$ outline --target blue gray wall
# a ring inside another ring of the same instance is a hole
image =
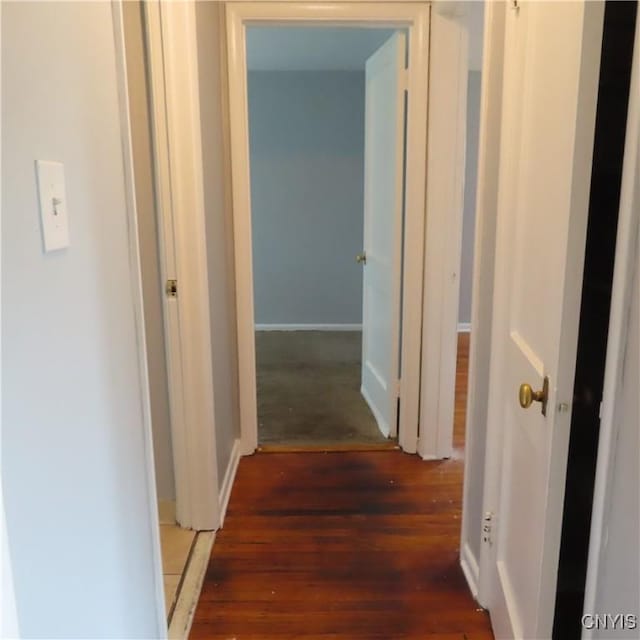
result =
[[[255,313],[257,324],[329,324],[360,323],[362,315],[362,268],[355,263],[355,257],[362,249],[363,233],[364,99],[364,71],[257,71],[249,73],[249,100]]]
[[[249,115],[250,119],[255,319],[258,324],[325,324],[361,323],[362,272],[353,259],[362,248],[363,226],[364,78],[363,71],[254,71],[249,73]],[[468,78],[467,143],[459,316],[459,323],[470,323],[476,194],[481,72],[470,71]]]
[[[480,106],[481,71],[470,71],[468,77],[466,160],[464,194],[462,253],[460,278],[459,323],[469,323],[471,319],[471,299],[473,275],[473,261],[476,199],[478,147]]]

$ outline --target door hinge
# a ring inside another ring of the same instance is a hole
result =
[[[165,287],[165,292],[168,297],[173,298],[177,298],[177,279],[167,279]]]
[[[402,381],[398,380],[396,382],[396,395],[399,399],[401,395],[401,382]]]
[[[492,535],[493,520],[494,514],[490,511],[486,511],[483,518],[482,531],[482,541],[487,544],[491,545],[493,544]]]

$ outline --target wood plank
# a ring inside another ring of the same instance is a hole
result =
[[[456,456],[447,461],[426,462],[398,451],[264,452],[241,460],[223,530],[218,533],[190,636],[195,640],[341,639],[492,640],[488,615],[477,606],[468,590],[459,566],[459,556],[468,334],[460,339],[455,435]]]

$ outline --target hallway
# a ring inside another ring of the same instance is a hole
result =
[[[479,609],[467,589],[458,561],[463,463],[462,455],[466,376],[467,336],[461,338],[456,405],[456,455],[451,460],[429,463],[396,451],[279,453],[259,454],[242,459],[223,530],[218,533],[190,635],[191,639],[283,640],[288,638],[385,639],[492,639],[488,616]]]

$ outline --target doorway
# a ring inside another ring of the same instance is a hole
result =
[[[405,217],[402,232],[402,326],[397,322],[400,346],[399,412],[397,403],[388,403],[397,418],[400,448],[411,453],[418,451],[418,431],[422,409],[443,410],[453,413],[453,380],[455,343],[440,350],[444,323],[452,308],[457,311],[457,282],[446,281],[446,292],[425,284],[425,262],[432,236],[425,242],[425,228],[431,222],[434,231],[452,221],[444,216],[457,207],[457,190],[447,191],[449,183],[434,179],[431,193],[427,191],[426,160],[444,141],[435,136],[427,143],[427,127],[437,128],[436,117],[427,116],[429,84],[435,77],[445,85],[439,93],[436,103],[450,98],[457,108],[460,99],[457,63],[467,54],[457,41],[453,43],[453,55],[444,56],[444,46],[436,49],[443,61],[436,74],[423,74],[423,70],[429,67],[430,8],[426,5],[413,5],[340,3],[327,8],[317,4],[263,3],[228,3],[226,12],[228,41],[234,231],[242,454],[252,453],[258,447],[258,440],[252,228],[249,165],[249,132],[247,72],[247,33],[249,28],[279,24],[341,28],[356,27],[404,29],[408,35],[406,81],[408,89],[406,111]],[[455,247],[448,247],[443,260],[433,252],[435,268],[426,270],[432,279],[447,281],[448,261],[459,262]],[[437,166],[443,174],[455,176],[464,152],[463,142],[452,146],[450,138],[445,142],[452,155]],[[442,198],[447,207],[435,207],[429,217],[429,199]],[[433,296],[433,304],[428,305],[431,317],[427,327],[423,321],[423,308]],[[429,390],[430,397],[422,402],[423,386]],[[430,380],[434,383],[421,385],[421,374]],[[439,116],[451,123],[451,112]],[[457,210],[453,218],[457,225],[461,222]],[[453,77],[447,68],[452,63],[455,69]],[[397,421],[389,419],[389,432]],[[433,358],[425,358],[425,353],[435,352]],[[389,393],[394,389],[390,381],[386,388]],[[437,424],[428,423],[430,429],[438,429]],[[454,323],[450,328],[453,337],[456,332]],[[454,128],[460,123],[454,118]]]
[[[400,298],[403,212],[406,32],[389,29],[336,27],[249,27],[247,31],[248,107],[249,115],[253,273],[259,445],[385,445],[397,434]]]

